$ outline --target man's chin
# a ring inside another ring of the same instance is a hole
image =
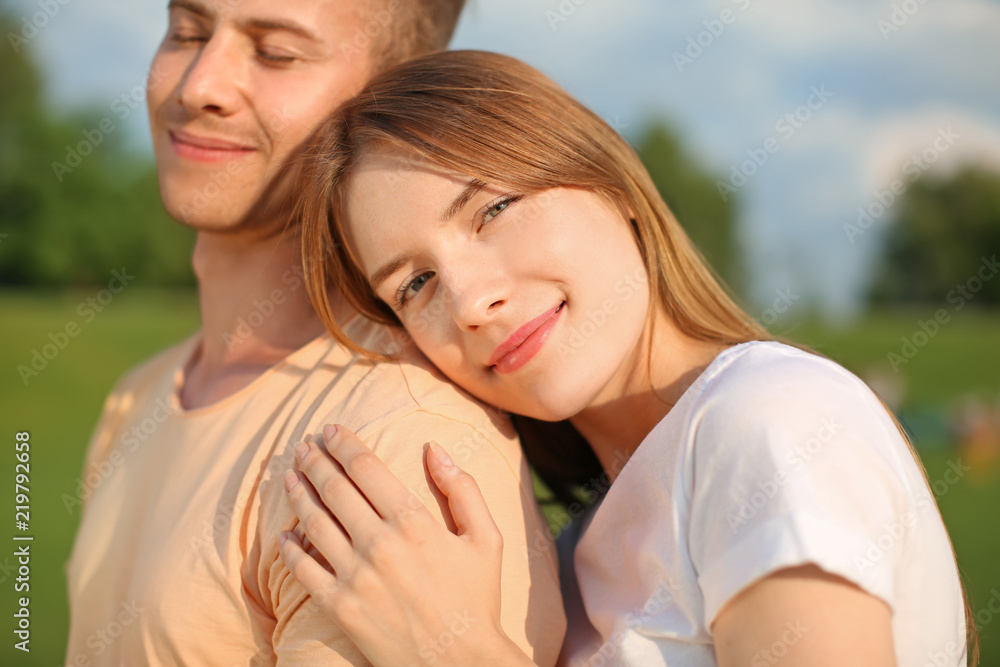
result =
[[[197,206],[189,202],[175,202],[164,196],[164,206],[168,214],[178,222],[197,231],[204,231],[220,233],[237,232],[245,225],[248,217],[248,211],[242,210],[236,206],[228,206],[224,203],[207,206]]]
[[[223,170],[204,175],[176,169],[169,164],[160,166],[160,187],[162,200],[169,215],[182,224],[199,231],[242,234],[253,232],[265,237],[272,236],[287,227],[292,213],[292,185],[298,172],[294,169],[283,170],[276,176],[266,176],[244,172],[240,173]]]
[[[164,196],[164,205],[168,214],[178,222],[197,231],[223,235],[255,236],[263,239],[277,235],[287,228],[291,213],[291,207],[252,199],[245,200],[255,202],[249,205],[244,202],[213,202],[212,205],[199,207],[187,202],[171,202]]]

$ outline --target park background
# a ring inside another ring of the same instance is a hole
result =
[[[916,442],[952,537],[980,627],[983,665],[1000,665],[1000,463],[1000,280],[990,266],[1000,247],[1000,91],[995,78],[1000,55],[1000,3],[982,0],[829,1],[727,0],[681,4],[652,0],[473,0],[453,45],[512,53],[543,69],[609,121],[638,150],[672,209],[746,305],[770,330],[810,345],[866,378],[896,410]],[[84,450],[107,391],[127,368],[197,330],[199,313],[188,259],[194,235],[168,219],[159,204],[142,98],[149,61],[166,23],[163,0],[0,0],[0,394],[0,420],[10,444],[4,455],[11,523],[0,534],[13,536],[14,433],[31,432],[32,653],[13,650],[14,546],[0,551],[0,665],[61,665],[67,628],[64,568],[80,513],[76,498]],[[135,276],[120,294],[103,293],[115,270]],[[74,323],[79,331],[58,350],[59,333]]]

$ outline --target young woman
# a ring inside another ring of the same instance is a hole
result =
[[[966,665],[966,609],[953,551],[921,467],[893,416],[862,381],[829,360],[775,341],[731,300],[668,210],[634,152],[612,129],[541,74],[512,58],[480,52],[448,52],[420,58],[381,76],[328,122],[313,146],[303,208],[305,255],[312,296],[332,333],[350,347],[327,306],[328,289],[340,290],[363,315],[404,329],[416,344],[453,382],[505,411],[547,422],[568,420],[583,438],[549,444],[544,438],[525,438],[529,456],[553,484],[585,486],[596,500],[568,532],[563,571],[569,627],[561,662],[572,665],[841,665]],[[289,533],[281,551],[291,571],[377,665],[439,664],[472,665],[531,664],[499,631],[498,540],[473,481],[433,444],[426,457],[430,475],[448,499],[457,533],[437,524],[352,434],[330,427],[325,448],[300,446],[302,473],[290,472],[285,484],[312,546]],[[461,612],[478,622],[455,623]]]

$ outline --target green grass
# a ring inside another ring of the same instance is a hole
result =
[[[158,292],[129,287],[86,325],[75,308],[96,290],[62,295],[0,293],[0,375],[0,416],[9,442],[4,474],[12,502],[14,465],[12,442],[17,431],[31,432],[31,532],[34,536],[31,581],[32,652],[27,655],[13,649],[13,638],[0,646],[0,665],[61,665],[68,627],[64,568],[79,517],[78,509],[68,513],[61,500],[62,493],[73,494],[85,448],[105,397],[116,379],[131,366],[192,333],[197,327],[197,302],[194,294]],[[993,398],[1000,394],[1000,313],[969,312],[959,313],[904,367],[900,376],[905,384],[906,402],[916,413],[945,410],[957,397],[970,393]],[[996,530],[996,508],[1000,506],[1000,478],[995,468],[968,475],[938,498],[976,609],[984,609],[995,589],[1000,591],[1000,571],[996,564],[1000,546],[1000,531]],[[927,313],[915,312],[880,315],[869,319],[858,329],[838,332],[807,324],[786,332],[791,337],[810,344],[858,373],[882,373],[894,378],[885,355],[900,348],[900,336],[911,336]],[[25,387],[16,366],[30,364],[32,350],[48,343],[47,334],[63,330],[69,320],[81,324],[80,333]],[[0,612],[6,637],[10,638],[15,600],[13,575],[4,571],[5,557],[13,564],[13,546],[0,551]],[[960,455],[946,442],[921,442],[917,445],[939,445],[922,453],[931,480],[940,479],[950,462]],[[982,627],[983,665],[1000,665],[1000,618]],[[14,535],[12,514],[4,535]]]
[[[893,367],[889,359],[890,352],[902,356],[903,338],[912,339],[915,332],[921,332],[919,323],[933,319],[933,310],[908,310],[875,314],[866,318],[860,327],[838,331],[816,323],[807,323],[781,332],[794,340],[811,346],[817,351],[836,360],[855,372],[864,375],[877,374],[898,380],[905,384],[905,400],[908,406],[919,409],[925,406],[945,407],[961,395],[974,394],[995,400],[1000,396],[1000,356],[996,347],[1000,339],[1000,313],[967,309],[951,314],[952,318],[910,359]]]
[[[193,295],[146,292],[130,288],[121,293],[88,323],[75,311],[82,300],[94,296],[97,290],[61,295],[0,294],[0,310],[3,314],[0,338],[0,414],[8,446],[0,479],[8,480],[9,528],[0,535],[13,535],[14,433],[27,430],[31,436],[31,533],[35,539],[31,546],[31,654],[25,654],[13,648],[13,640],[0,644],[0,665],[62,665],[68,631],[68,615],[64,566],[68,559],[79,517],[78,507],[69,512],[61,500],[63,493],[73,495],[88,440],[111,386],[129,367],[195,331],[198,325],[197,302]],[[80,331],[37,377],[30,378],[26,387],[16,367],[31,364],[32,350],[49,343],[48,334],[62,331],[70,320],[79,323]],[[0,614],[4,637],[10,638],[15,601],[14,574],[4,570],[5,563],[14,564],[13,547],[0,551]]]

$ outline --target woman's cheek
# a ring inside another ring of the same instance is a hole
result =
[[[451,340],[446,328],[443,323],[432,318],[416,316],[412,322],[407,324],[407,329],[414,342],[424,355],[443,371],[450,375],[460,368],[462,360],[461,349],[457,341]]]

